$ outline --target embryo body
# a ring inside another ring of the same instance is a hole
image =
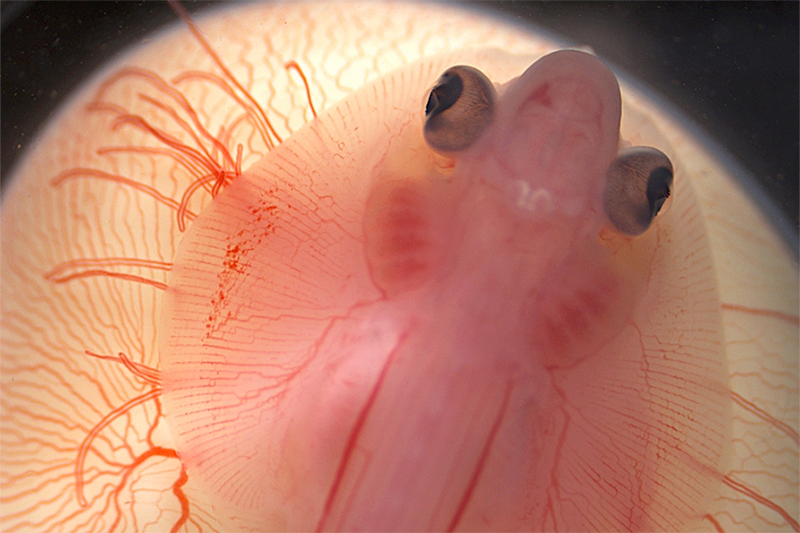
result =
[[[620,94],[614,75],[596,57],[567,50],[546,56],[508,82],[487,85],[493,96],[477,98],[479,109],[492,108],[469,142],[422,130],[436,112],[430,98],[422,114],[426,91],[448,100],[449,80],[432,84],[454,57],[415,64],[354,94],[292,137],[239,178],[194,222],[177,255],[170,285],[161,360],[166,414],[188,473],[204,482],[224,523],[239,528],[380,530],[509,529],[643,529],[682,527],[696,517],[723,451],[725,428],[720,341],[713,310],[685,303],[691,290],[713,291],[713,278],[685,280],[686,265],[666,265],[674,255],[671,227],[657,224],[638,237],[622,235],[611,227],[603,201],[607,172],[619,150]],[[702,414],[662,407],[674,387],[679,378],[685,403],[702,396],[711,408]],[[678,375],[682,356],[655,373],[648,357],[679,348],[696,370],[688,379]],[[490,50],[483,61],[518,68],[521,60]],[[457,102],[443,111],[469,121],[474,105],[460,109]],[[668,473],[660,464],[665,460],[681,464]],[[698,450],[674,443],[695,439]],[[671,315],[688,314],[678,326]],[[475,88],[464,82],[463,96]]]

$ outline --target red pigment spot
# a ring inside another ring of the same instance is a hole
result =
[[[265,217],[274,218],[279,216],[278,206],[268,203],[265,199],[261,205],[251,208],[250,212],[256,216],[254,225],[248,229],[241,230],[235,235],[236,242],[228,243],[222,263],[223,268],[217,276],[218,284],[217,296],[210,301],[212,312],[207,316],[206,327],[208,339],[234,315],[227,307],[230,300],[226,296],[234,286],[244,282],[250,266],[248,256],[254,251],[254,247],[262,243],[262,237],[267,237],[275,233],[276,227],[272,221],[265,221]],[[276,192],[270,189],[265,196],[270,196]],[[254,243],[247,246],[243,243]],[[257,231],[257,235],[252,234]]]
[[[230,287],[235,281],[236,274],[244,274],[247,264],[242,262],[243,258],[251,252],[253,248],[245,248],[238,244],[228,244],[223,262],[224,270],[218,275],[219,283],[219,288],[215,297],[210,300],[212,311],[208,316],[205,328],[209,331],[208,335],[221,324],[219,317],[230,316],[230,313],[225,314],[228,304],[226,298],[226,294]]]
[[[240,264],[240,259],[250,251],[243,249],[240,245],[236,244],[237,245],[229,245],[226,251],[225,258],[223,261],[223,265],[227,270],[240,273],[244,273],[244,266]]]

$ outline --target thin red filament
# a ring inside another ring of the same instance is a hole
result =
[[[172,449],[160,447],[155,447],[148,450],[134,460],[132,464],[127,467],[123,475],[120,483],[113,492],[114,504],[117,512],[115,520],[110,527],[108,531],[114,531],[119,524],[123,514],[119,501],[119,497],[123,488],[125,487],[130,476],[137,467],[153,457],[173,458],[178,459],[177,452]],[[178,478],[173,485],[173,493],[179,501],[181,506],[181,516],[172,527],[170,531],[174,533],[178,531],[187,521],[189,517],[189,508],[188,499],[185,495],[182,489],[188,479],[185,469],[181,466],[181,472]]]
[[[131,67],[120,70],[101,85],[95,99],[88,107],[88,111],[110,113],[114,116],[111,126],[113,131],[128,125],[143,132],[160,144],[155,146],[106,146],[97,150],[97,155],[124,154],[169,157],[195,178],[183,193],[180,202],[141,182],[106,171],[88,168],[74,168],[60,173],[50,181],[53,188],[75,178],[90,178],[104,180],[145,194],[176,212],[178,229],[182,232],[197,215],[187,207],[195,192],[203,187],[213,197],[242,173],[244,146],[236,142],[236,157],[231,156],[236,130],[247,122],[258,133],[269,150],[282,141],[260,105],[236,79],[205,40],[180,4],[171,2],[173,8],[224,74],[220,76],[211,73],[187,72],[168,82],[153,72]],[[153,400],[160,418],[161,378],[158,370],[133,361],[122,351],[116,356],[105,355],[86,350],[88,356],[121,364],[133,375],[151,388],[108,413],[90,430],[79,446],[75,467],[76,498],[83,509],[89,506],[85,493],[84,471],[87,457],[95,440],[109,425],[135,408]],[[166,283],[118,270],[122,267],[169,271],[172,266],[171,262],[125,257],[102,258],[80,258],[63,262],[45,274],[44,278],[55,283],[63,283],[82,278],[101,276],[149,285],[166,291]],[[198,80],[218,86],[243,109],[243,113],[219,129],[217,136],[212,135],[201,121],[197,112],[176,85],[187,80]],[[150,88],[151,94],[136,92],[137,98],[174,126],[174,133],[155,125],[140,115],[104,99],[115,85],[130,79],[143,80]],[[177,458],[177,451],[154,445],[155,422],[148,431],[149,449],[124,466],[121,483],[111,492],[118,515],[110,530],[118,526],[123,515],[120,496],[134,470],[152,457]],[[189,502],[182,488],[189,478],[182,466],[180,473],[171,490],[180,503],[181,515],[170,531],[181,530],[190,518]],[[316,117],[307,79],[295,62],[286,66],[295,69],[303,80],[312,114]],[[298,370],[285,378],[290,381]]]
[[[735,392],[731,391],[731,396],[735,403],[741,407],[774,427],[785,434],[794,441],[795,444],[800,444],[800,437],[797,431],[787,424],[777,419],[742,396]]]
[[[275,131],[261,106],[240,83],[233,75],[221,59],[210,45],[205,39],[200,31],[190,17],[188,13],[177,0],[170,0],[170,5],[175,13],[182,19],[197,40],[225,75],[255,108],[258,116],[269,129],[280,144],[282,140]]]
[[[176,84],[191,80],[201,80],[215,85],[221,89],[237,103],[245,112],[246,116],[250,118],[250,122],[255,126],[266,146],[270,149],[283,141],[274,129],[270,121],[265,119],[261,120],[261,113],[260,109],[247,102],[247,98],[240,97],[228,83],[220,77],[212,73],[197,71],[188,71],[172,78],[172,82]]]
[[[75,168],[64,171],[51,180],[51,185],[57,187],[61,185],[65,182],[72,179],[89,177],[103,179],[123,185],[145,193],[152,197],[158,202],[163,204],[173,209],[177,212],[181,205],[173,199],[162,194],[155,188],[125,177],[94,169],[86,168]],[[185,215],[193,220],[197,216],[193,213],[188,213]]]
[[[316,118],[317,114],[312,101],[310,91],[309,84],[305,75],[299,66],[295,61],[291,61],[285,64],[285,68],[288,70],[295,70],[300,76],[304,85],[310,109],[314,117]]]
[[[706,514],[705,516],[704,514],[704,519],[708,520],[714,526],[715,530],[719,533],[725,533],[725,532],[721,525],[712,515],[708,514]]]
[[[323,510],[316,528],[317,532],[322,531],[329,516],[345,473],[348,463],[349,463],[357,441],[362,429],[382,387],[387,374],[400,348],[403,344],[405,340],[406,334],[399,341],[396,348],[391,351],[372,389],[368,398],[360,412],[351,432],[346,445],[345,450],[339,465],[332,485],[327,496]]]
[[[468,505],[490,453],[495,439],[505,417],[513,388],[513,382],[507,384],[503,402],[498,412],[473,473],[456,511],[446,531],[455,531],[460,521],[462,516]]]
[[[134,362],[124,353],[120,352],[117,357],[99,354],[87,350],[83,353],[92,357],[103,360],[108,360],[122,363],[130,372],[147,383],[155,386],[160,387],[161,383],[160,374],[158,370],[142,364]]]
[[[92,442],[98,434],[115,420],[128,412],[134,407],[138,406],[158,397],[161,392],[161,388],[154,388],[149,391],[133,398],[121,406],[116,408],[101,419],[87,435],[81,444],[79,448],[75,471],[76,483],[76,493],[78,501],[81,507],[87,507],[88,503],[84,495],[83,486],[84,486],[83,475],[84,465],[87,454],[91,448]]]
[[[781,506],[765,497],[752,488],[739,481],[735,480],[728,475],[722,477],[723,483],[731,488],[735,491],[772,510],[779,514],[794,531],[800,532],[800,524]]]
[[[166,290],[167,286],[165,283],[132,274],[106,270],[102,267],[123,266],[141,267],[169,271],[172,263],[134,258],[125,258],[113,257],[93,259],[86,258],[70,260],[60,264],[48,272],[44,274],[44,278],[56,283],[64,283],[78,279],[97,276],[114,278],[149,285],[161,290]],[[76,272],[68,273],[72,270],[77,270]]]
[[[800,324],[800,318],[796,315],[776,310],[768,309],[755,308],[722,302],[721,307],[722,309],[746,313],[753,315],[777,319],[796,326]]]
[[[155,73],[144,69],[132,67],[127,67],[122,69],[102,84],[97,96],[95,104],[90,104],[90,108],[104,105],[102,99],[105,93],[114,85],[123,79],[132,77],[142,79],[147,82],[157,90],[161,98],[155,98],[138,92],[139,98],[168,114],[183,131],[190,135],[195,143],[205,154],[214,166],[218,166],[206,149],[200,137],[204,138],[217,148],[221,150],[227,163],[231,166],[233,162],[225,146],[217,139],[207,131],[200,121],[197,113],[182,93],[169,85],[169,83]],[[186,113],[194,127],[190,125],[180,117],[174,108],[162,102],[163,96],[167,97]],[[119,107],[107,105],[106,107],[115,111],[122,115],[126,114]]]

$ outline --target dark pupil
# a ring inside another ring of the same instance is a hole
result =
[[[647,196],[650,206],[652,216],[655,217],[658,213],[666,200],[669,196],[673,177],[669,169],[665,167],[658,167],[651,172],[649,177],[647,189]]]
[[[462,93],[463,89],[463,82],[459,76],[454,74],[446,73],[440,77],[439,82],[432,90],[425,108],[425,115],[430,116],[433,114],[438,114],[450,108],[458,100]]]

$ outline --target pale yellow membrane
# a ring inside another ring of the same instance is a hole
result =
[[[172,490],[181,469],[176,458],[151,457],[132,470],[125,468],[155,446],[171,447],[169,434],[151,399],[104,429],[94,441],[83,471],[87,507],[80,507],[76,493],[75,463],[82,440],[108,413],[152,389],[118,363],[85,356],[84,350],[114,356],[120,352],[152,368],[158,366],[157,339],[162,291],[151,286],[102,277],[89,277],[59,285],[44,279],[44,274],[66,260],[90,257],[137,257],[170,262],[180,239],[174,211],[125,186],[95,179],[75,179],[55,189],[48,182],[61,171],[77,166],[103,170],[150,185],[179,200],[191,177],[166,157],[120,154],[96,155],[99,146],[156,145],[151,137],[126,127],[112,133],[107,114],[86,112],[84,106],[96,92],[92,85],[67,106],[19,168],[15,186],[7,192],[2,208],[2,322],[0,442],[0,530],[6,531],[169,531],[181,517],[180,502]],[[652,137],[655,128],[668,139],[677,157],[680,178],[690,179],[701,200],[714,255],[723,310],[732,391],[759,408],[747,410],[736,404],[728,476],[783,508],[794,522],[798,519],[798,446],[790,432],[798,430],[798,267],[793,257],[735,180],[694,138],[645,99],[623,86],[623,135],[633,142]],[[409,4],[292,4],[284,6],[249,5],[200,20],[202,31],[245,86],[265,108],[283,138],[312,118],[299,76],[284,69],[285,61],[297,60],[311,83],[311,98],[320,112],[365,83],[420,57],[470,46],[495,46],[514,53],[540,55],[556,46],[537,36],[484,17],[445,7]],[[188,70],[219,72],[182,25],[124,58],[112,68],[137,65],[167,78]],[[725,531],[791,531],[793,524],[762,502],[725,488],[709,512]],[[196,81],[180,86],[213,134],[239,113],[228,97]],[[189,503],[188,520],[180,530],[211,531],[220,529],[203,496],[189,481],[183,488]],[[135,84],[120,84],[107,99],[156,121],[152,109],[135,103]],[[237,139],[244,147],[245,169],[265,152],[263,142],[241,130]],[[121,266],[115,270],[166,282],[166,272]],[[209,198],[200,194],[190,207],[197,213]],[[699,527],[713,531],[715,526],[707,519]],[[162,113],[160,123],[176,131]]]

